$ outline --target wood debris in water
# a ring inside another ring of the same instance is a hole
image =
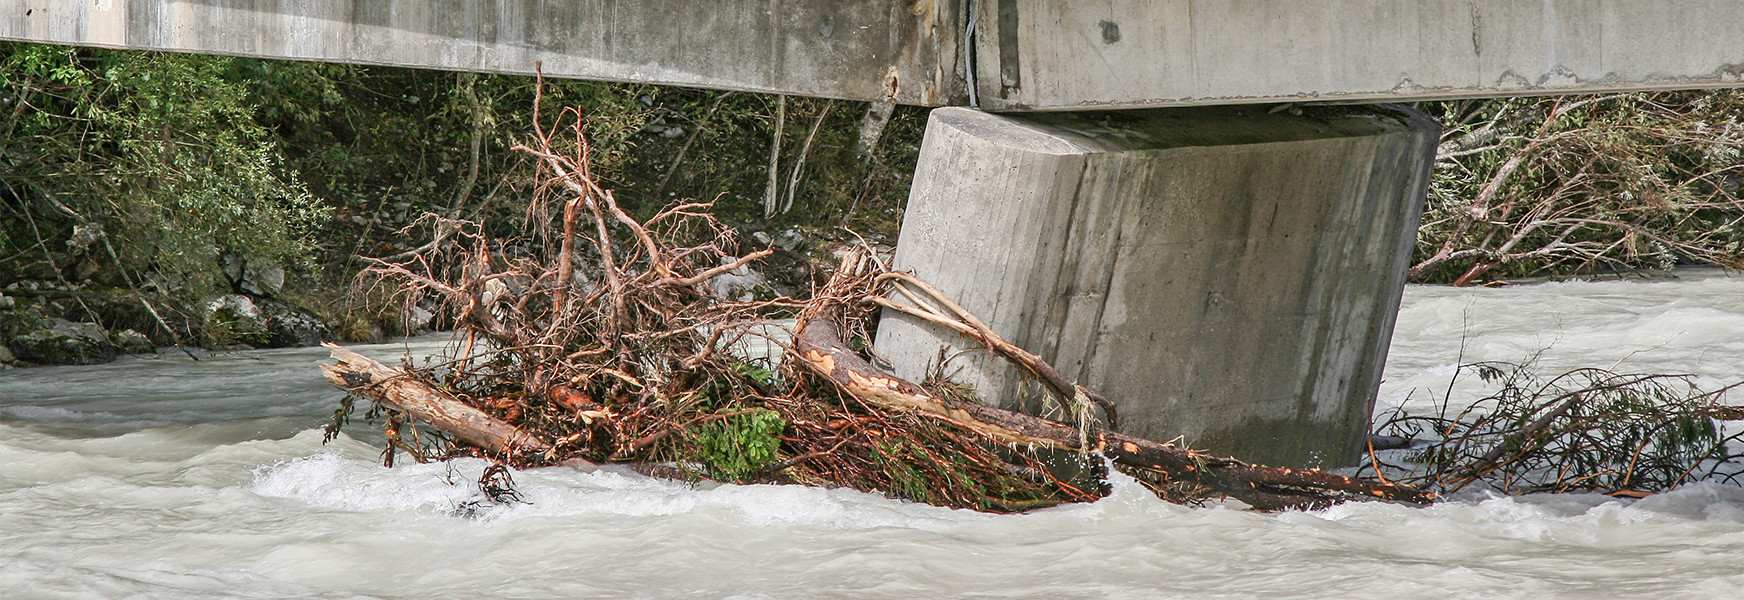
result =
[[[738,483],[763,482],[846,487],[945,506],[1004,512],[1096,499],[1107,492],[1099,480],[1062,474],[1061,462],[1100,467],[1100,454],[1174,502],[1229,496],[1261,509],[1306,508],[1361,498],[1425,504],[1432,494],[1385,481],[1307,470],[1265,467],[1121,434],[1112,403],[1060,374],[1036,355],[1004,341],[929,285],[858,250],[807,300],[727,301],[715,297],[709,280],[769,255],[769,250],[746,251],[710,214],[708,202],[678,203],[641,219],[623,209],[591,176],[579,111],[565,109],[555,130],[538,129],[534,144],[518,148],[538,160],[543,184],[529,208],[530,233],[522,240],[489,240],[472,224],[454,221],[450,243],[398,261],[375,260],[369,272],[413,295],[429,294],[443,301],[461,344],[452,360],[422,368],[388,367],[340,347],[331,348],[338,363],[322,367],[332,384],[434,431],[417,446],[392,437],[421,461],[473,454],[518,468],[581,461],[643,465],[649,472]],[[876,369],[865,357],[878,309],[906,311],[980,341],[1030,374],[1075,411],[1075,422],[1065,423],[998,409],[932,381],[926,388]],[[798,317],[791,345],[778,365],[765,365],[727,350],[779,317]]]

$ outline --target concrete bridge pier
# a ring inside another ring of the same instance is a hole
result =
[[[928,125],[896,255],[896,264],[934,283],[1007,339],[1042,355],[1066,374],[1100,391],[1119,406],[1124,431],[1158,440],[1184,437],[1187,444],[1264,463],[1295,466],[1354,465],[1362,446],[1392,331],[1434,155],[1438,126],[1420,113],[1397,106],[1323,106],[1281,110],[1248,106],[1108,112],[994,114],[959,108],[936,109]],[[887,311],[874,346],[905,378],[921,379],[944,345],[956,356],[946,365],[993,403],[1035,412],[1047,410],[1040,389],[954,333]]]

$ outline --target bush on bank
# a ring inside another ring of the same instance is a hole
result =
[[[150,332],[157,341],[224,345],[252,340],[245,328],[207,313],[216,295],[257,292],[244,269],[281,271],[282,284],[264,295],[327,319],[341,338],[366,339],[407,330],[406,299],[351,286],[360,256],[389,256],[413,250],[436,234],[420,217],[431,213],[519,229],[530,216],[517,200],[531,194],[524,156],[510,150],[528,136],[536,89],[527,77],[0,43],[0,286],[17,301],[0,321],[0,335],[8,339],[52,316]],[[870,153],[857,147],[866,103],[598,82],[550,81],[544,89],[546,106],[583,106],[598,179],[613,186],[628,209],[645,212],[681,198],[717,199],[720,213],[761,244],[780,241],[789,256],[769,278],[798,285],[809,275],[806,258],[848,228],[892,240],[924,122],[924,111],[899,107]],[[766,193],[773,189],[777,212],[765,215]]]
[[[59,302],[96,312],[78,291],[90,286],[131,290],[138,298],[168,310],[187,306],[223,287],[220,257],[227,254],[276,263],[303,264],[311,256],[313,230],[329,212],[285,165],[283,153],[272,131],[255,118],[256,106],[234,59],[107,51],[71,51],[46,45],[0,44],[0,108],[7,116],[0,128],[0,260],[0,285],[31,284],[10,293],[61,292]],[[112,314],[110,320],[149,321],[131,308]],[[149,322],[128,322],[121,325],[143,327]]]
[[[426,214],[488,222],[507,238],[532,218],[520,202],[536,187],[514,145],[526,142],[536,91],[529,77],[0,43],[0,291],[14,298],[0,313],[0,337],[8,338],[56,317],[148,332],[158,341],[223,345],[254,340],[257,330],[210,315],[214,297],[237,292],[269,298],[325,319],[337,336],[358,341],[406,331],[427,321],[407,318],[407,300],[376,289],[352,289],[359,256],[402,256],[438,236]],[[1744,249],[1744,206],[1738,202],[1744,94],[1731,91],[1456,101],[1418,105],[1447,128],[1410,275],[1416,282],[1473,283],[1502,278],[1629,272],[1700,262],[1736,266]],[[867,103],[617,83],[550,81],[544,89],[546,105],[582,107],[598,179],[640,216],[677,199],[718,200],[717,213],[751,245],[779,247],[766,278],[801,292],[817,259],[851,230],[893,243],[925,120],[925,110],[898,106],[880,135],[865,137]],[[278,284],[263,291],[255,274],[276,272]]]

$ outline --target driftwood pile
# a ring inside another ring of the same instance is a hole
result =
[[[1306,508],[1361,498],[1425,504],[1433,495],[1381,479],[1351,478],[1320,471],[1266,467],[1122,434],[1112,403],[1067,379],[1033,354],[1007,343],[926,283],[855,250],[809,298],[730,303],[714,296],[709,280],[766,256],[769,250],[746,252],[709,213],[710,203],[680,203],[638,219],[591,177],[579,111],[566,109],[552,130],[538,129],[535,142],[519,149],[538,159],[544,184],[529,208],[530,233],[522,240],[490,240],[472,223],[448,222],[451,242],[400,261],[375,261],[369,273],[414,295],[435,296],[445,304],[460,342],[451,360],[419,368],[389,367],[335,345],[324,373],[335,386],[373,403],[388,416],[388,462],[401,450],[420,461],[473,454],[518,468],[578,461],[628,463],[654,474],[725,481],[843,486],[947,506],[1003,512],[1095,499],[1107,492],[1096,477],[1074,476],[1061,465],[1098,469],[1107,464],[1135,476],[1167,499],[1188,503],[1227,496],[1261,509]],[[1078,415],[1070,424],[994,408],[949,381],[904,382],[867,361],[875,312],[884,308],[906,312],[979,341],[1029,374]],[[781,364],[768,366],[729,350],[779,317],[798,320]],[[350,399],[335,417],[334,432],[350,412]]]
[[[1700,480],[1738,486],[1744,479],[1744,432],[1725,422],[1744,420],[1744,408],[1724,403],[1726,394],[1744,383],[1704,391],[1692,375],[1619,373],[1604,369],[1580,368],[1552,377],[1539,377],[1532,365],[1486,362],[1460,366],[1455,374],[1474,374],[1495,391],[1454,411],[1446,404],[1435,414],[1394,413],[1377,427],[1391,439],[1434,440],[1402,453],[1398,467],[1376,460],[1364,468],[1393,472],[1394,479],[1449,495],[1470,487],[1508,494],[1588,492],[1639,498]]]

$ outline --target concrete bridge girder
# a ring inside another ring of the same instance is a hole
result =
[[[1734,33],[1744,21],[1744,3],[1720,0],[1116,0],[1093,7],[1071,0],[976,0],[982,13],[975,40],[978,95],[987,108],[1053,110],[1308,101],[1393,102],[1457,98],[1744,86],[1744,38]]]
[[[1093,3],[1063,0],[0,0],[0,39],[83,45],[526,74],[541,60],[550,76],[654,83],[937,106],[967,104],[971,96],[989,110],[1071,110],[1326,100],[1397,101],[1461,97],[1738,86],[1744,73],[1744,2],[1721,0],[1111,0]]]
[[[549,77],[621,81],[929,105],[945,105],[963,94],[958,13],[940,11],[928,0],[925,9],[885,0],[0,0],[0,39],[78,45],[531,75],[539,63]]]

